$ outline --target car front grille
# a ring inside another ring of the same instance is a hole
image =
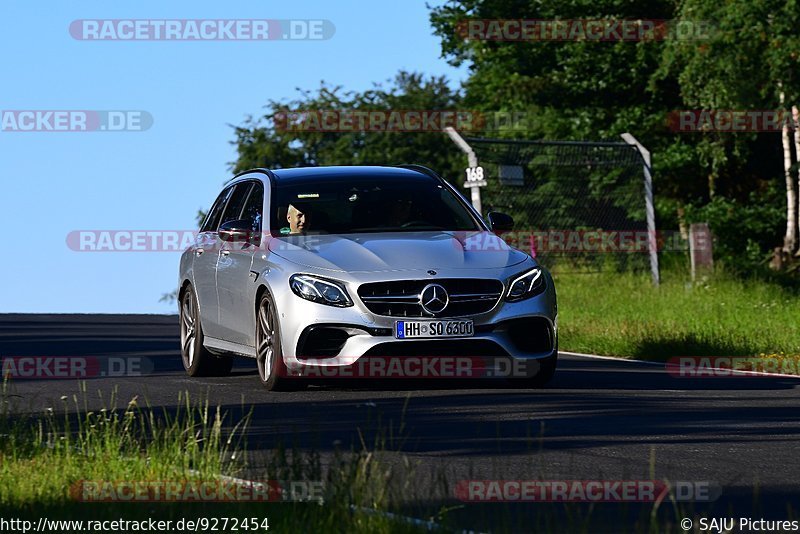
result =
[[[358,289],[358,295],[367,308],[373,313],[379,315],[397,317],[460,317],[484,313],[492,310],[502,296],[504,287],[502,281],[489,279],[435,279],[433,280],[411,280],[369,283],[361,285]],[[438,313],[429,313],[420,305],[420,294],[428,284],[438,284],[448,292],[449,302],[445,309]]]

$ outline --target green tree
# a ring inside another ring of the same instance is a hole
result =
[[[534,118],[527,131],[511,131],[506,135],[539,139],[611,139],[628,130],[653,152],[654,185],[662,228],[674,225],[685,208],[703,206],[717,195],[724,195],[730,205],[774,201],[773,185],[782,168],[790,185],[789,170],[781,166],[780,136],[773,134],[676,133],[669,128],[667,118],[672,111],[707,107],[711,109],[776,109],[782,87],[787,105],[797,101],[798,0],[734,0],[718,3],[701,0],[649,0],[634,3],[611,0],[453,0],[431,11],[431,22],[442,43],[442,55],[455,65],[469,64],[471,77],[465,84],[464,106],[477,109],[526,111]],[[458,25],[469,19],[523,19],[676,19],[712,22],[717,28],[703,39],[628,42],[568,41],[492,41],[464,40]],[[772,239],[759,240],[758,247],[773,246],[780,238],[780,229],[775,226]],[[739,228],[744,249],[748,228]],[[800,135],[794,138],[800,148]]]
[[[796,0],[731,0],[724,2],[709,2],[702,0],[682,0],[679,10],[680,17],[714,21],[716,28],[699,47],[697,43],[676,41],[668,43],[658,77],[677,76],[683,100],[690,108],[716,110],[788,110],[800,100],[800,73],[797,66],[800,53],[800,36],[797,31],[800,20],[800,6]],[[788,128],[784,128],[781,136],[776,132],[757,135],[753,133],[702,133],[698,147],[698,154],[708,170],[708,188],[713,197],[726,170],[741,182],[751,158],[760,157],[767,161],[760,166],[768,177],[773,169],[783,169],[786,192],[786,230],[784,236],[784,248],[787,253],[795,249],[797,242],[797,196],[793,182],[792,143]],[[800,148],[800,137],[795,130],[795,156]],[[764,155],[774,159],[771,165]]]
[[[235,128],[238,159],[232,166],[235,172],[257,167],[279,168],[300,166],[349,165],[422,164],[432,168],[457,184],[463,172],[463,157],[445,134],[440,132],[406,132],[354,131],[336,132],[298,131],[280,127],[280,119],[276,124],[275,116],[287,111],[328,111],[457,110],[461,100],[458,91],[451,88],[443,77],[426,77],[416,73],[400,72],[387,86],[377,85],[365,92],[345,91],[340,87],[329,87],[323,83],[317,92],[302,91],[300,97],[288,101],[270,100],[266,106],[265,114],[257,118],[250,117],[244,124]]]
[[[661,20],[674,18],[676,6],[672,0],[654,0],[633,3],[610,0],[454,0],[432,10],[431,21],[442,42],[442,55],[455,65],[469,64],[471,75],[465,86],[465,106],[478,109],[527,112],[533,119],[525,131],[510,132],[509,136],[523,136],[530,139],[562,139],[619,140],[620,133],[631,132],[658,156],[654,162],[659,192],[675,197],[691,198],[704,193],[693,178],[701,171],[691,143],[668,130],[667,118],[669,110],[680,109],[681,102],[676,79],[664,77],[654,83],[651,79],[660,65],[664,44],[656,40],[607,42],[589,41],[491,41],[465,40],[459,36],[459,24],[468,19],[646,19]]]

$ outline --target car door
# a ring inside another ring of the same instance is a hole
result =
[[[228,187],[221,192],[208,214],[201,228],[193,249],[193,277],[195,292],[199,306],[201,322],[204,333],[212,337],[219,334],[219,324],[218,299],[216,287],[216,267],[219,249],[219,238],[217,232],[220,220],[234,187]]]
[[[249,343],[254,325],[252,317],[255,279],[250,273],[254,255],[258,247],[257,241],[239,240],[231,242],[222,242],[217,267],[217,288],[222,340],[245,345]],[[264,196],[264,187],[260,181],[243,182],[248,186],[247,195],[242,197],[241,202],[231,200],[231,209],[226,211],[220,224],[237,220],[246,220],[248,230],[255,236],[260,235]]]

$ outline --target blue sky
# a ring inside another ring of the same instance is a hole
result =
[[[0,265],[0,312],[57,312],[170,313],[176,306],[158,302],[160,295],[176,286],[179,252],[75,252],[66,245],[67,233],[77,230],[193,230],[196,209],[210,205],[228,174],[228,165],[235,157],[231,124],[241,124],[248,114],[260,114],[268,99],[288,99],[297,95],[296,88],[316,89],[322,81],[360,91],[394,76],[401,69],[446,76],[457,86],[467,71],[449,66],[440,56],[439,40],[432,35],[425,0],[384,1],[326,0],[208,2],[204,1],[126,2],[93,1],[36,3],[10,0],[0,3],[3,87],[0,97],[1,110],[145,110],[154,117],[153,127],[144,132],[41,133],[0,131],[0,176],[3,200],[0,221],[6,232],[6,258]],[[186,42],[78,41],[69,36],[69,24],[76,19],[220,19],[328,19],[337,27],[333,39],[322,41]]]

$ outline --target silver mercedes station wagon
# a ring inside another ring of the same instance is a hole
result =
[[[554,375],[558,355],[556,292],[551,275],[529,255],[511,247],[496,234],[512,230],[513,220],[505,214],[490,211],[486,223],[454,187],[426,167],[410,166],[352,166],[252,170],[238,174],[222,191],[210,209],[194,243],[180,258],[179,297],[182,359],[189,376],[220,376],[230,373],[234,355],[255,358],[261,383],[269,390],[294,389],[310,383],[303,368],[344,369],[370,358],[468,357],[490,362],[482,376],[500,376],[524,385],[542,386]],[[509,363],[525,365],[522,373],[508,372]]]

